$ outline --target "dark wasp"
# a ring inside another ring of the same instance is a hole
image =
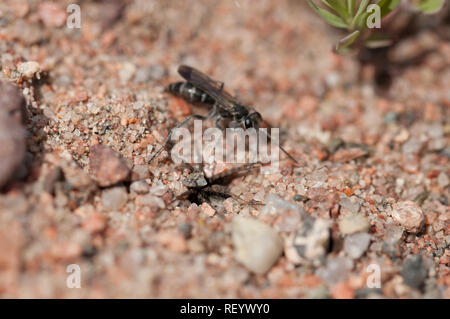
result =
[[[230,127],[236,128],[242,126],[246,129],[253,128],[258,129],[261,123],[265,122],[260,114],[251,106],[242,103],[224,89],[224,83],[212,79],[207,75],[192,67],[185,65],[181,65],[178,69],[179,74],[187,81],[173,83],[167,86],[167,91],[190,102],[197,103],[202,103],[212,107],[207,117],[195,114],[189,116],[173,128],[161,146],[149,160],[150,163],[163,149],[169,141],[173,131],[189,122],[192,119],[196,119],[205,120],[209,118],[214,119],[216,127],[224,129],[223,122],[227,122]],[[288,152],[279,145],[278,146],[292,161],[297,162]],[[267,132],[268,138],[271,135]]]

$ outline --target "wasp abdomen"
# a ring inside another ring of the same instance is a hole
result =
[[[167,90],[171,93],[177,96],[181,97],[190,102],[197,103],[214,104],[215,100],[211,96],[199,89],[194,86],[188,82],[175,82],[177,83],[172,83],[168,85]]]

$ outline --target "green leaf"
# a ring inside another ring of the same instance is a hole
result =
[[[346,3],[346,8],[348,12],[350,17],[353,17],[354,12],[355,8],[356,0],[347,0]]]
[[[348,18],[348,14],[346,8],[338,1],[340,0],[322,0],[322,2],[326,5],[331,8],[338,13],[341,18],[345,20],[346,19]]]
[[[351,24],[352,27],[356,25],[358,23],[361,16],[365,11],[367,6],[368,6],[369,2],[369,0],[362,0],[359,7],[357,12],[353,19],[352,23]]]
[[[343,49],[347,48],[356,40],[360,33],[360,31],[358,30],[356,30],[345,37],[339,40],[336,46],[336,51],[341,52],[342,52]]]
[[[315,5],[312,0],[307,0],[308,3],[314,11],[318,14],[327,22],[331,25],[340,28],[347,28],[347,24],[339,17],[326,10],[320,8]]]
[[[377,3],[380,7],[381,16],[382,18],[391,12],[399,5],[400,1],[401,0],[381,0]]]
[[[382,34],[377,33],[373,33],[364,41],[364,45],[368,48],[374,49],[376,48],[380,48],[388,46],[392,44],[392,40],[388,37]]]
[[[421,1],[418,6],[421,11],[426,14],[433,14],[439,12],[443,6],[445,2],[445,0],[423,0],[425,1]]]

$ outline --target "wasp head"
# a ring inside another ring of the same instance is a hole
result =
[[[245,129],[252,128],[258,128],[259,126],[259,124],[262,120],[261,114],[257,112],[253,112],[246,116],[245,120],[244,121],[244,125]]]

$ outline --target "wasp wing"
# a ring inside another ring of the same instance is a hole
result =
[[[233,110],[234,105],[239,103],[232,95],[223,89],[224,84],[222,82],[211,79],[209,76],[194,68],[186,65],[181,65],[178,69],[179,74],[188,82],[192,84],[199,89],[203,91],[212,97],[216,102],[220,106],[224,108],[229,111]]]

